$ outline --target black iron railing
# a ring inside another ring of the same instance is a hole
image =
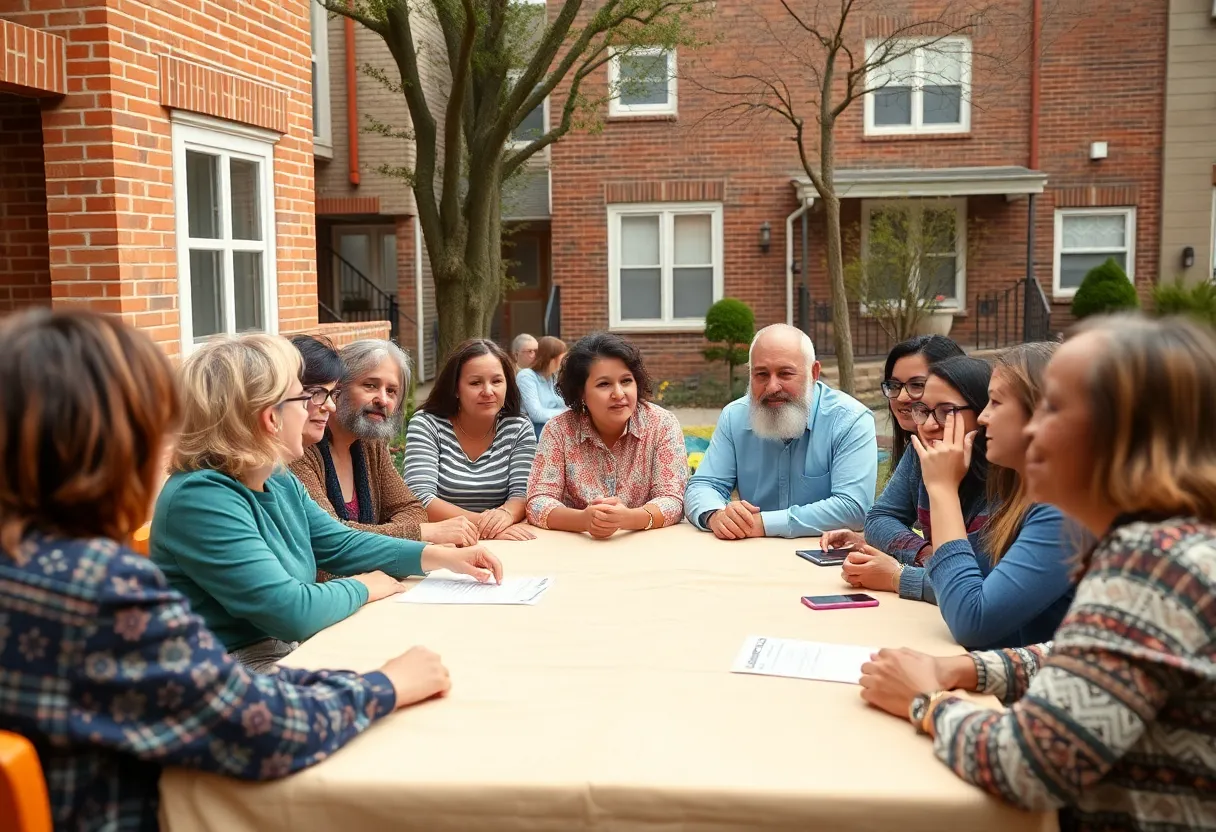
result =
[[[400,320],[403,316],[412,323],[413,318],[402,313],[396,295],[385,291],[357,268],[335,251],[327,251],[331,259],[334,279],[338,288],[338,310],[321,305],[322,311],[335,316],[341,322],[370,322],[387,320],[390,324],[390,340],[397,341],[400,333]]]
[[[561,288],[557,285],[552,285],[548,297],[544,319],[544,335],[560,338],[561,314]]]

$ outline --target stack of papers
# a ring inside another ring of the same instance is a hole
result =
[[[534,605],[552,584],[552,579],[547,577],[521,577],[506,579],[500,585],[493,582],[482,583],[470,576],[462,575],[445,570],[436,570],[410,590],[397,596],[398,603],[445,604],[491,604]]]
[[[750,636],[745,640],[732,668],[732,672],[798,678],[823,681],[857,684],[860,679],[862,665],[868,662],[877,648],[821,643],[790,639]]]

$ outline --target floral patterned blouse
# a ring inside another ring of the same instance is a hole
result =
[[[227,655],[225,648],[153,563],[108,540],[57,539],[34,534],[23,542],[16,558],[0,553],[0,728],[26,736],[37,748],[48,786],[54,829],[90,832],[157,832],[158,782],[161,766],[174,765],[250,780],[277,779],[321,761],[395,707],[395,692],[383,673],[313,672],[282,667],[274,676],[251,673]]]
[[[629,508],[639,508],[650,502],[661,511],[664,526],[679,523],[683,513],[683,496],[689,473],[683,434],[676,416],[656,405],[641,401],[622,436],[610,450],[598,436],[586,414],[567,411],[551,419],[543,430],[528,485],[527,517],[533,525],[547,529],[547,519],[552,510],[564,506],[580,511],[597,497],[616,496]]]

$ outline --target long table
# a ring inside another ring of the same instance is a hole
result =
[[[277,782],[252,784],[181,770],[167,770],[162,780],[162,819],[167,832],[302,832],[410,830],[809,830],[1055,830],[1055,815],[1019,812],[963,783],[933,757],[931,743],[906,723],[865,706],[857,686],[729,673],[735,655],[749,634],[873,646],[907,646],[937,654],[959,654],[936,607],[878,592],[878,608],[811,612],[799,602],[802,595],[847,592],[838,568],[813,566],[793,554],[815,542],[769,539],[723,542],[683,525],[599,541],[581,535],[540,531],[536,541],[491,543],[511,575],[553,575],[553,585],[536,606],[419,605],[380,601],[308,641],[283,663],[301,667],[369,670],[418,643],[440,652],[453,677],[451,695],[394,713],[322,764]]]

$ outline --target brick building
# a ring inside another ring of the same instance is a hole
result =
[[[167,0],[153,4],[136,0],[0,0],[0,276],[0,313],[32,305],[80,303],[120,316],[150,333],[171,355],[180,355],[209,334],[254,329],[288,333],[317,328],[312,125],[308,0],[243,0],[237,5],[206,0]],[[387,333],[385,322],[323,326],[339,343],[357,335]]]
[[[1159,263],[1162,122],[1167,11],[1164,5],[1112,0],[1097,14],[1042,19],[1042,59],[1033,73],[1028,47],[1005,70],[1000,83],[969,55],[990,51],[995,32],[984,28],[955,44],[954,58],[914,53],[884,90],[847,109],[837,127],[837,183],[845,226],[861,231],[892,201],[916,211],[954,211],[957,245],[941,254],[945,305],[956,311],[952,335],[979,346],[1019,340],[1025,299],[1049,310],[1054,328],[1066,323],[1071,296],[1086,270],[1111,255],[1122,262],[1144,297],[1157,278]],[[631,92],[604,105],[602,132],[569,135],[552,152],[552,282],[561,289],[561,332],[568,339],[602,328],[626,333],[643,347],[661,378],[683,378],[700,372],[704,310],[725,295],[749,302],[760,325],[783,320],[806,327],[823,353],[831,347],[821,199],[801,171],[788,124],[776,118],[741,121],[711,117],[723,102],[696,80],[728,73],[744,53],[770,58],[754,10],[780,15],[777,3],[718,2],[714,24],[721,39],[691,55],[645,54],[610,63],[596,82],[608,90],[613,72],[632,77]],[[857,308],[853,320],[858,355],[885,353],[889,342]],[[891,19],[857,19],[851,48],[888,33]],[[1032,0],[1018,0],[1007,12],[1024,15],[1026,45],[1031,40]],[[1033,227],[1033,276],[1043,291],[1026,292],[1028,232]],[[939,61],[933,86],[920,73],[928,60]],[[965,237],[981,225],[982,244],[969,246]]]

